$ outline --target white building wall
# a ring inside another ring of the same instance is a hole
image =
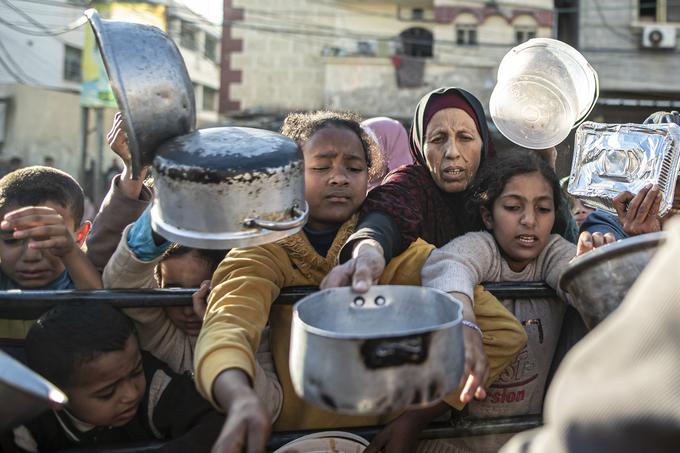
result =
[[[4,116],[0,115],[0,149],[0,160],[6,160],[12,157],[20,157],[26,165],[42,164],[47,156],[54,158],[57,167],[77,177],[80,167],[81,114],[80,101],[80,83],[64,81],[64,53],[66,45],[82,50],[86,24],[76,30],[57,36],[33,36],[14,29],[41,30],[4,3],[0,2],[0,100],[5,110]],[[32,18],[51,30],[62,29],[81,17],[87,6],[77,6],[74,1],[60,0],[50,0],[50,4],[15,1],[11,2]],[[179,46],[191,77],[199,87],[206,86],[218,91],[220,83],[219,63],[205,58],[201,52],[194,52]],[[201,33],[209,33],[217,38],[216,60],[220,58],[219,41],[221,28],[182,6],[180,14],[201,28]],[[200,95],[197,99],[197,106],[199,126],[213,124],[217,121],[217,102],[213,111],[203,111]],[[97,139],[94,132],[95,114],[91,111],[87,162],[96,158]],[[115,109],[104,109],[104,135],[110,127]],[[114,156],[105,145],[102,167],[106,169]],[[179,45],[179,36],[171,36]],[[170,14],[176,11],[171,5]]]
[[[21,83],[27,85],[77,91],[80,87],[79,83],[66,81],[63,77],[64,50],[65,44],[82,50],[84,37],[83,27],[67,33],[54,36],[35,36],[25,31],[33,31],[38,34],[45,34],[45,30],[34,24],[4,3],[0,2],[0,53],[0,60],[5,63],[0,65],[0,83]],[[54,3],[62,3],[62,6],[23,2],[14,2],[13,5],[50,30],[60,30],[82,17],[83,8],[76,7],[65,0],[54,0]]]
[[[190,77],[194,84],[198,123],[199,127],[213,125],[218,121],[217,102],[215,102],[214,108],[206,110],[203,104],[205,86],[219,93],[220,83],[220,45],[221,27],[211,23],[206,19],[190,10],[186,7],[175,2],[171,2],[168,15],[168,33],[178,46],[182,55]],[[181,44],[181,22],[187,23],[197,28],[195,35],[196,39],[196,49],[188,49]],[[216,60],[208,59],[204,54],[206,34],[217,40],[217,46],[215,50]]]

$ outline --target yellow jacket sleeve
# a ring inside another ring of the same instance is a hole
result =
[[[490,369],[489,376],[485,384],[486,388],[492,384],[500,375],[527,343],[527,335],[522,325],[509,310],[490,293],[479,284],[474,290],[474,310],[477,323],[484,335],[483,342],[483,347],[488,359]],[[461,387],[445,398],[445,402],[456,409],[460,410],[466,405],[460,401]]]
[[[386,285],[411,285],[420,286],[422,281],[421,276],[421,270],[430,254],[435,247],[421,239],[417,239],[401,254],[391,260],[387,265],[382,275],[379,280],[379,284]]]
[[[286,254],[276,243],[263,246],[244,249],[232,249],[213,275],[211,291],[203,326],[196,345],[195,356],[196,381],[199,392],[215,405],[212,393],[212,385],[217,376],[223,371],[230,368],[240,368],[254,381],[256,365],[255,353],[260,342],[260,336],[268,320],[271,305],[278,296],[282,287],[286,285],[286,275],[291,273],[282,268],[290,263]]]

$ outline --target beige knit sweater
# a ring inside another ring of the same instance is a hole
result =
[[[127,309],[123,310],[135,323],[141,347],[169,365],[172,370],[179,373],[193,372],[194,349],[197,337],[188,336],[169,319],[162,308],[156,307]],[[102,276],[104,287],[120,289],[158,288],[154,272],[155,267],[162,258],[158,257],[151,261],[143,261],[136,257],[127,244],[129,225],[124,231],[118,246],[104,270]],[[264,333],[256,355],[257,367],[253,384],[255,391],[262,400],[274,421],[278,417],[282,403],[282,391],[275,371],[268,336]]]

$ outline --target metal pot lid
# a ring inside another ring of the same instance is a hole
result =
[[[313,334],[328,338],[351,340],[375,339],[414,335],[448,329],[462,321],[462,305],[449,295],[433,288],[413,286],[385,285],[374,285],[365,293],[356,293],[349,287],[333,288],[320,291],[301,299],[294,307],[294,318],[298,319],[307,331]]]
[[[67,396],[53,385],[43,378],[5,353],[0,350],[0,400],[4,404],[0,406],[0,431],[14,427],[33,418],[49,408],[58,408],[67,403]]]
[[[278,170],[289,165],[303,166],[303,155],[296,143],[289,138],[271,131],[244,127],[216,127],[199,130],[167,141],[158,150],[153,163],[156,171],[161,175],[172,179],[206,183],[222,182],[233,178],[246,179],[256,179],[259,173],[270,173],[274,168]]]
[[[185,134],[196,128],[196,111],[193,86],[182,57],[175,43],[159,28],[147,25],[101,19],[96,10],[90,9],[84,12],[92,27],[111,85],[114,96],[123,116],[129,147],[132,157],[133,174],[138,175],[144,166],[151,164],[157,147],[163,142],[173,137]]]
[[[666,240],[667,232],[658,232],[639,235],[614,242],[597,248],[578,257],[571,261],[561,278],[559,285],[562,290],[568,291],[568,287],[572,280],[582,273],[604,262],[609,262],[615,258],[625,255],[631,254],[637,251],[656,248]]]

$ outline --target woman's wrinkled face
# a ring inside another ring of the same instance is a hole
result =
[[[482,148],[483,143],[472,117],[462,109],[452,108],[447,108],[436,112],[427,125],[424,147],[424,154],[429,171],[438,187],[447,193],[460,192],[466,189],[474,178],[480,165]]]

